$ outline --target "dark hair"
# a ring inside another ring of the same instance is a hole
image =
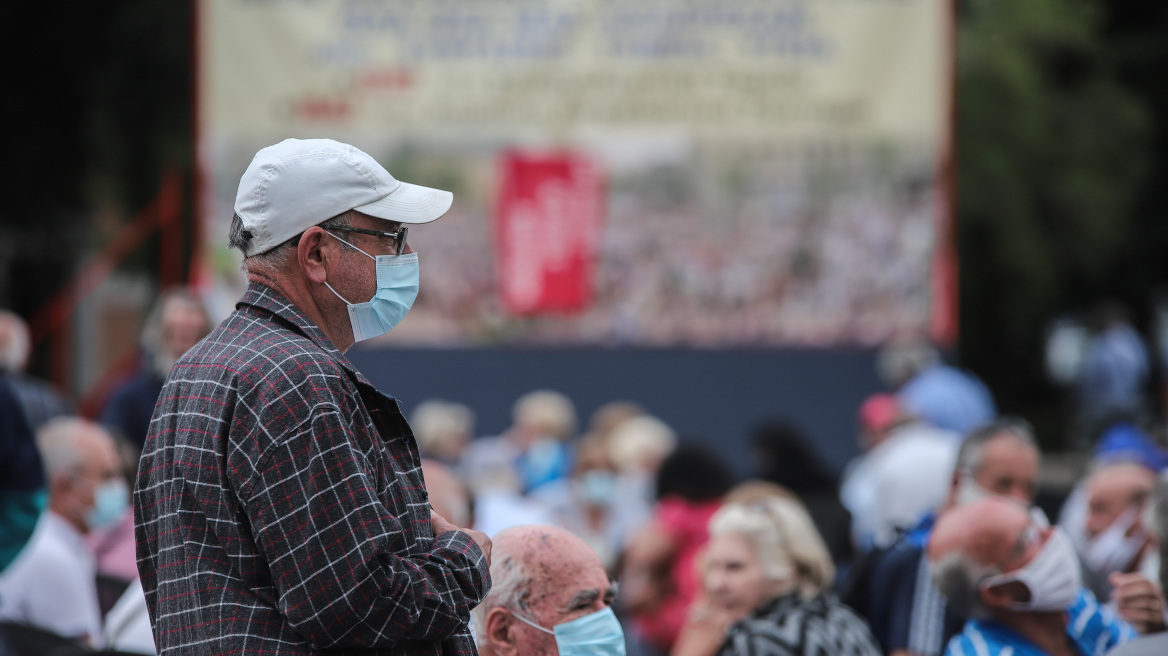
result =
[[[697,445],[690,444],[680,446],[664,459],[658,471],[656,479],[656,499],[662,499],[669,496],[678,496],[688,501],[695,502],[718,500],[729,491],[733,483],[729,470],[716,453]]]
[[[813,450],[807,437],[799,427],[789,420],[779,419],[760,424],[752,431],[752,448],[756,477],[784,486],[801,497],[810,492],[836,489],[837,479]]]

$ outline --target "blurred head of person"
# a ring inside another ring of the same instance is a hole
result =
[[[953,609],[966,617],[979,619],[992,618],[1009,623],[1012,617],[1036,614],[1063,614],[1075,601],[1082,587],[1079,563],[1071,540],[1058,528],[1035,523],[1026,506],[1011,498],[995,495],[946,510],[939,518],[928,543],[927,554],[932,578]]]
[[[151,357],[151,369],[160,377],[165,378],[176,361],[210,332],[211,328],[210,318],[202,302],[187,288],[176,288],[162,294],[148,316],[142,333],[142,346]]]
[[[707,546],[702,567],[703,584],[710,604],[734,621],[744,618],[771,600],[789,594],[796,594],[802,600],[813,599],[829,586],[835,574],[829,552],[802,504],[790,498],[771,497],[757,499],[748,503],[726,504],[714,515],[709,524],[710,540]]]
[[[897,390],[921,372],[941,362],[940,354],[934,345],[927,340],[917,337],[902,337],[893,340],[884,345],[877,354],[877,374],[889,389]]]
[[[670,453],[661,464],[656,477],[656,498],[660,500],[675,498],[692,504],[719,501],[731,489],[733,482],[732,476],[718,455],[708,448],[695,444],[683,444]]]
[[[492,587],[486,597],[472,612],[479,651],[485,656],[544,656],[586,654],[624,654],[624,637],[620,625],[610,607],[616,593],[598,556],[579,538],[562,528],[540,525],[526,525],[506,529],[494,537],[491,570]]]
[[[49,509],[82,533],[109,526],[121,519],[129,507],[129,489],[124,474],[124,466],[113,438],[98,424],[74,417],[62,417],[49,421],[37,433],[37,444],[45,468],[49,491]]]
[[[18,315],[9,311],[0,310],[0,371],[14,373],[18,373],[24,371],[31,348],[31,344],[29,332],[26,322]]]
[[[601,406],[591,414],[589,425],[589,433],[606,439],[622,424],[626,421],[646,414],[641,407],[631,401],[612,401]]]
[[[615,467],[610,457],[604,440],[599,435],[588,435],[577,444],[575,463],[573,467],[572,480],[573,492],[577,500],[587,508],[606,509],[615,504],[618,485]]]
[[[562,441],[572,438],[576,428],[576,412],[571,400],[562,394],[551,390],[538,390],[525,394],[516,401],[512,410],[513,427],[509,435],[521,448],[529,447],[534,440],[549,438]]]
[[[1131,572],[1137,565],[1144,552],[1153,542],[1143,522],[1144,512],[1157,482],[1157,473],[1142,464],[1131,462],[1110,462],[1102,465],[1091,474],[1086,483],[1087,505],[1087,518],[1084,526],[1087,542],[1083,556],[1088,567],[1098,574],[1104,575],[1114,572]]]
[[[756,477],[777,483],[802,496],[812,492],[831,491],[833,495],[837,484],[836,476],[829,471],[811,445],[810,441],[800,428],[790,421],[778,420],[759,425],[753,432],[751,444]]]
[[[411,416],[410,421],[421,454],[449,464],[458,462],[460,455],[473,436],[475,419],[473,412],[465,405],[438,400],[428,400],[419,404]]]
[[[1148,530],[1158,547],[1155,563],[1155,578],[1160,584],[1162,591],[1168,590],[1168,566],[1164,566],[1168,561],[1168,472],[1164,472],[1159,477],[1153,491],[1151,500],[1145,511],[1144,522]]]
[[[1026,421],[1016,418],[1003,418],[972,431],[963,441],[959,449],[953,475],[951,490],[947,505],[960,505],[993,495],[1009,497],[1026,506],[1033,506],[1037,494],[1040,454],[1032,430]]]
[[[860,406],[857,413],[857,423],[859,431],[858,445],[862,452],[867,452],[884,441],[896,426],[900,425],[905,420],[900,405],[895,396],[890,394],[878,393],[867,397]]]
[[[677,447],[678,439],[676,433],[666,424],[657,418],[647,415],[641,415],[624,420],[609,435],[607,442],[610,458],[620,472],[632,474],[638,473],[653,477],[666,457]]]

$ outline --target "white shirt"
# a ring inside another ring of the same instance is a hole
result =
[[[101,645],[101,617],[96,585],[95,563],[83,540],[82,534],[63,518],[50,510],[42,515],[28,544],[0,578],[0,619],[30,624],[74,640],[85,640],[95,645]]]
[[[156,651],[146,601],[140,580],[135,579],[128,587],[107,615],[105,623],[106,648],[118,651],[154,655]]]

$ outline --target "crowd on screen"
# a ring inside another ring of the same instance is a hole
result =
[[[824,464],[813,440],[782,418],[760,424],[750,438],[752,472],[742,478],[726,467],[724,454],[630,401],[616,399],[582,418],[571,398],[539,388],[515,400],[510,427],[496,435],[479,435],[471,408],[451,400],[427,399],[409,413],[432,507],[453,523],[499,537],[495,553],[536,536],[559,545],[560,557],[582,542],[614,583],[611,605],[623,628],[627,653],[639,656],[761,656],[775,654],[1168,654],[1162,552],[1168,549],[1168,454],[1161,440],[1148,383],[1154,366],[1138,334],[1116,313],[1101,325],[1085,353],[1073,424],[1086,438],[1088,465],[1080,477],[1061,486],[1049,479],[1036,434],[1023,419],[999,416],[991,390],[969,372],[947,365],[930,344],[918,342],[888,344],[877,362],[886,387],[855,408],[858,455],[840,475]],[[0,655],[34,643],[44,653],[71,653],[67,648],[153,654],[150,622],[136,567],[130,490],[155,400],[171,364],[212,328],[197,297],[177,290],[162,296],[146,324],[142,369],[112,390],[99,417],[84,420],[55,388],[22,372],[28,353],[27,326],[13,313],[0,314],[0,635]],[[515,602],[514,583],[492,565],[495,588],[476,613],[475,633],[481,653],[499,653],[486,611]]]

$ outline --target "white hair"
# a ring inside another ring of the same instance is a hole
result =
[[[831,585],[834,575],[834,568],[827,548],[802,504],[791,499],[775,497],[742,504],[734,503],[723,506],[710,520],[709,529],[711,537],[733,535],[744,537],[750,542],[768,578],[774,581],[785,581],[806,600],[815,596]]]
[[[57,475],[74,471],[84,463],[85,453],[80,445],[85,435],[96,433],[108,439],[108,435],[100,425],[77,417],[58,417],[49,421],[37,431],[36,441],[47,479],[51,480]]]
[[[608,438],[609,457],[618,468],[624,470],[639,468],[647,462],[660,462],[677,446],[677,438],[675,432],[663,422],[651,416],[646,415],[631,418],[619,424]]]
[[[465,405],[438,400],[428,400],[419,404],[412,414],[410,421],[419,449],[424,454],[442,454],[458,445],[459,441],[464,441],[472,437],[475,419],[473,412]]]
[[[31,347],[29,331],[26,322],[18,315],[9,311],[0,311],[0,370],[11,372],[23,372]]]
[[[499,607],[511,610],[518,610],[527,615],[529,608],[528,599],[532,581],[521,561],[513,556],[507,555],[494,561],[490,568],[490,572],[492,584],[489,592],[479,605],[472,609],[472,616],[475,627],[475,639],[478,645],[486,644],[487,616],[492,609]]]
[[[526,394],[517,400],[513,408],[513,420],[515,424],[534,428],[549,436],[563,440],[569,438],[576,429],[576,412],[572,403],[565,395],[549,390],[538,390]]]
[[[931,578],[938,589],[945,597],[949,605],[954,611],[963,616],[976,619],[986,618],[990,616],[990,611],[981,600],[979,592],[982,582],[999,571],[996,567],[976,563],[963,552],[957,551],[945,555],[935,561],[930,560],[929,567]]]

